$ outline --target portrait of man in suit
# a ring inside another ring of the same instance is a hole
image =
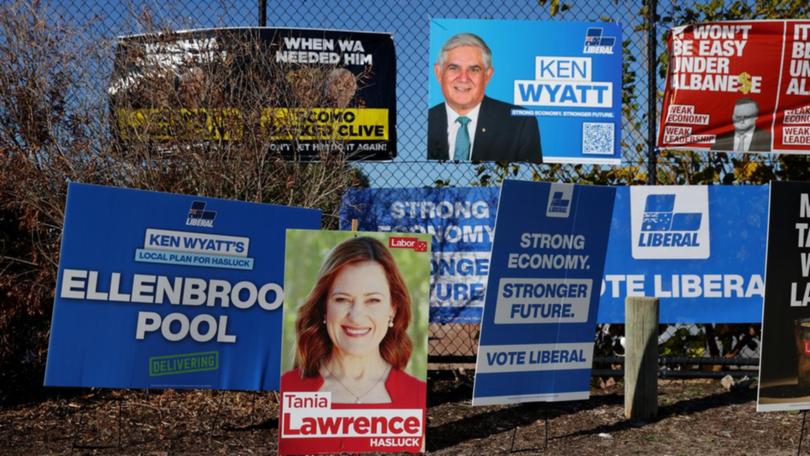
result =
[[[733,109],[732,120],[734,127],[734,131],[717,136],[714,144],[712,145],[711,150],[716,150],[740,152],[767,152],[771,150],[771,135],[768,129],[756,129],[756,123],[759,113],[759,106],[755,100],[744,97],[737,100]]]
[[[460,33],[453,36],[443,44],[433,71],[439,82],[445,101],[430,108],[428,116],[428,159],[464,161],[496,161],[541,163],[542,159],[539,128],[536,118],[532,116],[513,116],[510,111],[519,107],[485,96],[485,90],[494,73],[491,50],[481,38],[471,33]]]

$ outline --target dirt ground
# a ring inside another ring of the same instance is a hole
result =
[[[756,388],[742,388],[726,391],[718,380],[659,380],[659,414],[657,420],[645,424],[628,422],[623,415],[623,387],[622,383],[593,389],[591,400],[548,404],[538,403],[508,406],[470,407],[471,377],[454,371],[432,375],[430,381],[427,439],[427,453],[440,455],[481,454],[616,455],[654,454],[661,455],[796,455],[803,415],[797,412],[755,413]],[[196,391],[166,391],[162,392],[83,390],[53,393],[50,400],[0,410],[0,454],[16,455],[75,454],[173,455],[186,454],[275,454],[277,446],[277,397],[272,393]],[[810,455],[810,439],[805,435],[801,453]]]

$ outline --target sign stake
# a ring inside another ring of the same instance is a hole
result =
[[[657,414],[657,385],[659,302],[658,298],[642,297],[627,297],[625,302],[626,338],[625,377],[625,417],[633,421],[648,421],[655,418]]]

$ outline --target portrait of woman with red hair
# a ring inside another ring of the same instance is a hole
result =
[[[281,376],[281,392],[330,392],[333,408],[366,408],[423,409],[425,405],[426,383],[405,371],[413,350],[413,343],[407,332],[412,318],[411,295],[392,254],[382,242],[368,235],[347,239],[332,248],[320,267],[315,284],[298,308],[295,323],[296,336],[293,368]]]

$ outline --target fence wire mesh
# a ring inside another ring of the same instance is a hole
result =
[[[622,25],[624,65],[622,140],[623,167],[637,167],[639,175],[646,175],[648,93],[646,82],[651,63],[647,58],[647,33],[643,0],[624,2],[608,0],[567,4],[542,0],[509,0],[498,2],[472,0],[467,2],[435,1],[381,2],[368,0],[344,1],[306,0],[289,2],[283,1],[215,1],[184,0],[167,2],[99,0],[95,1],[61,0],[44,2],[47,17],[80,32],[83,38],[98,43],[110,54],[108,59],[87,60],[97,67],[83,69],[95,73],[99,81],[95,89],[103,90],[109,80],[116,37],[162,30],[180,30],[215,27],[251,27],[260,25],[260,7],[265,6],[267,27],[316,28],[386,32],[393,33],[397,56],[397,158],[389,162],[366,162],[355,164],[368,178],[369,186],[376,188],[401,188],[443,185],[462,186],[495,184],[507,172],[511,178],[530,179],[540,176],[566,182],[574,182],[591,166],[573,165],[522,165],[499,171],[494,164],[439,163],[426,161],[428,78],[432,77],[432,65],[428,56],[430,18],[463,18],[575,21],[612,21]],[[478,324],[430,324],[430,353],[433,358],[459,359],[474,356],[478,339]],[[685,340],[703,333],[705,341],[714,336],[692,324],[685,335],[675,325],[663,330],[661,343],[681,337]],[[602,324],[597,330],[597,347],[601,338],[612,355],[620,345],[621,332]],[[737,355],[757,356],[756,344],[747,343]],[[674,3],[659,2],[659,15],[673,9]],[[326,220],[329,229],[336,226],[336,220]],[[738,332],[730,336],[736,341],[743,338]],[[730,348],[719,352],[719,356],[735,351]],[[553,5],[564,5],[552,15]],[[663,83],[659,76],[657,85],[660,89]],[[659,53],[664,45],[659,42]]]

